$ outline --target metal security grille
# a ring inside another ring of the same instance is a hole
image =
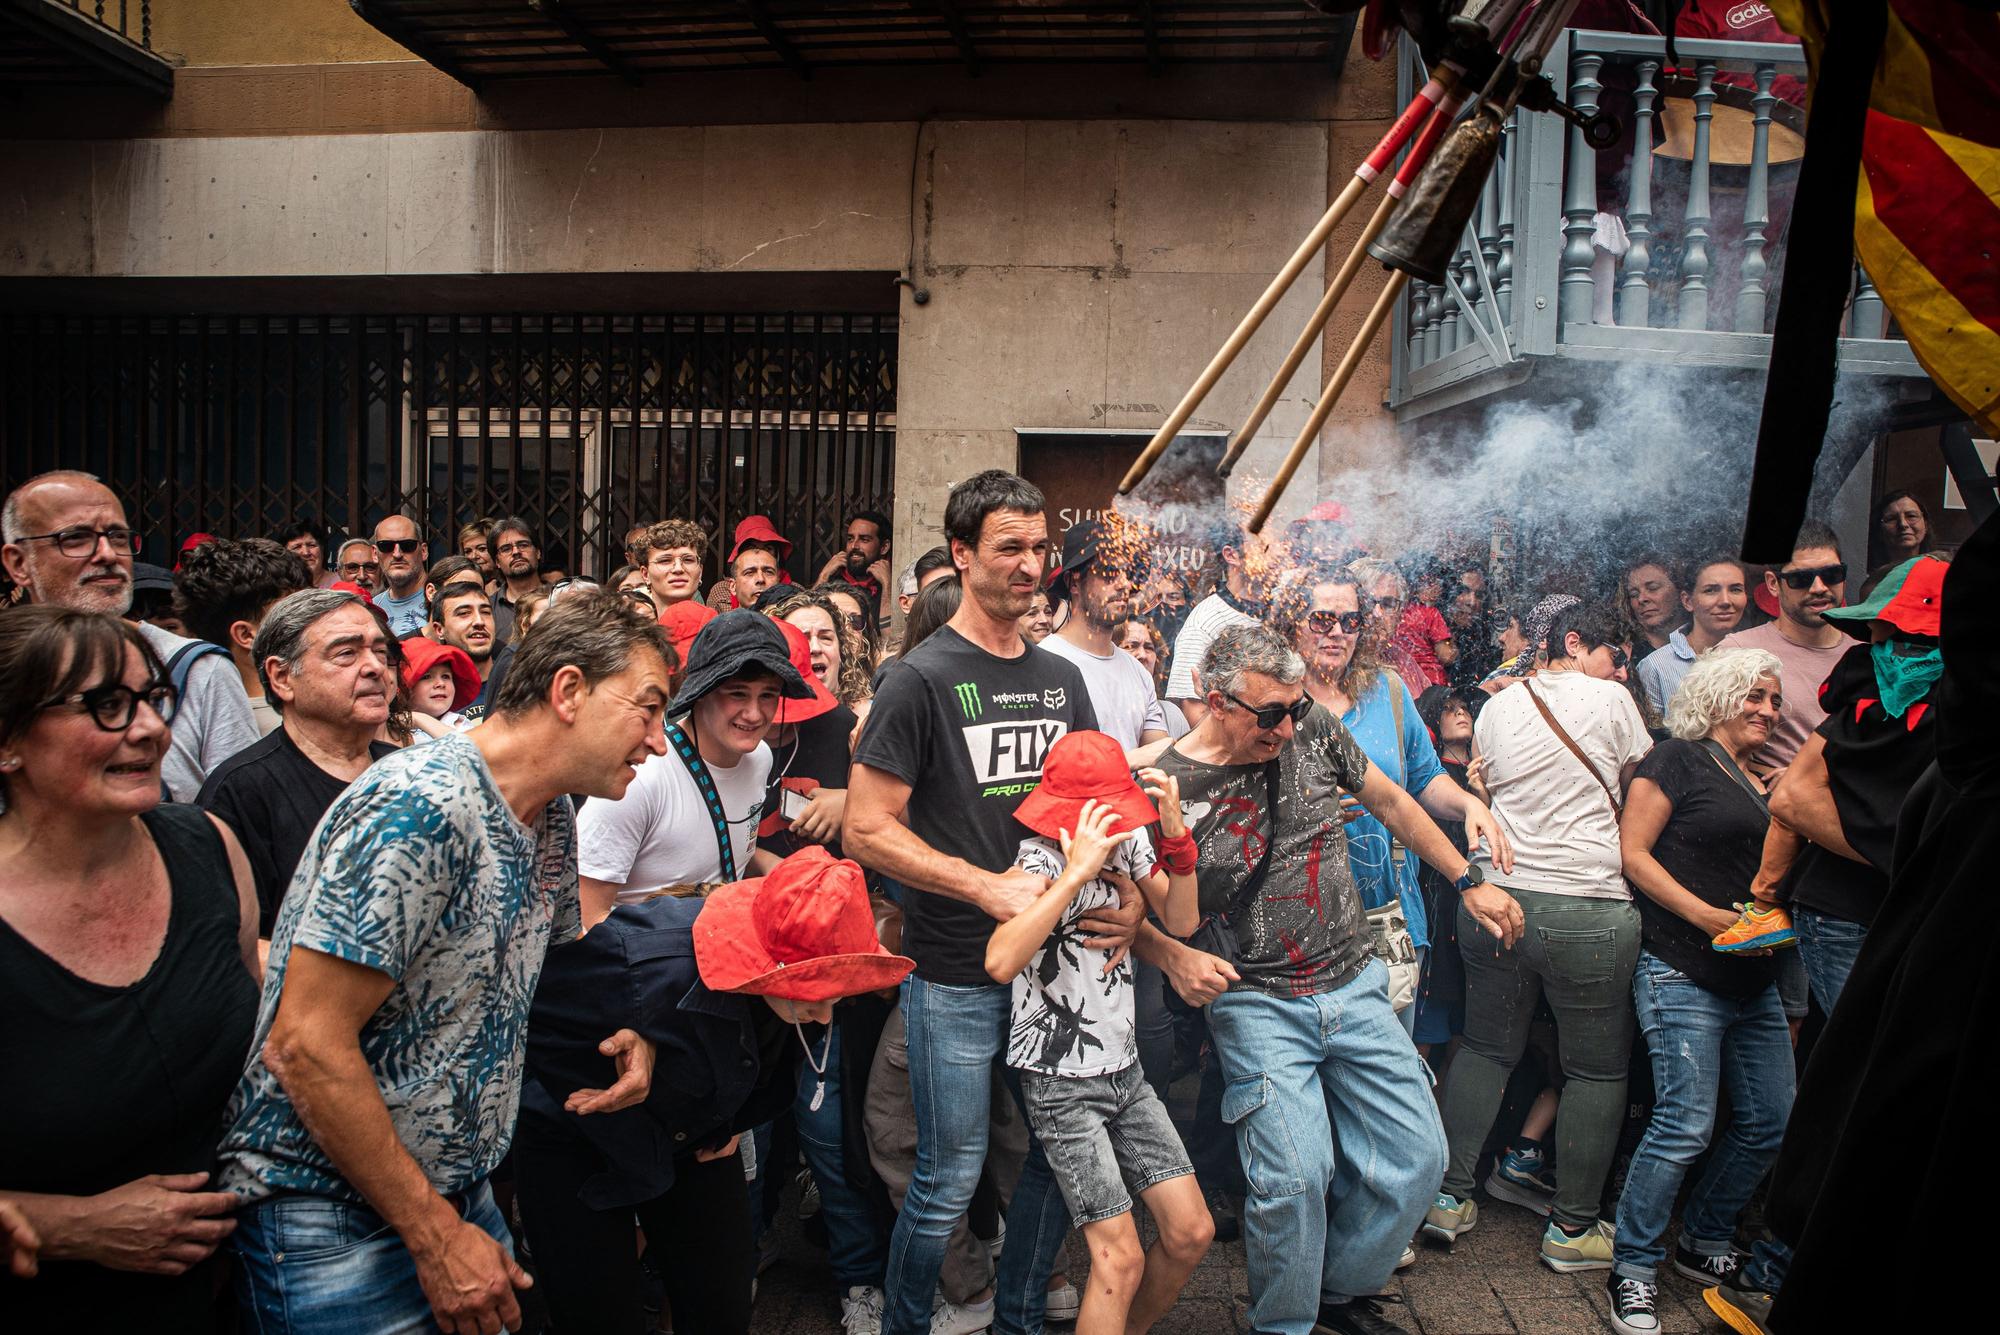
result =
[[[51,467],[80,467],[107,479],[146,538],[145,559],[161,561],[193,530],[240,537],[268,534],[295,516],[361,535],[392,511],[420,518],[437,557],[456,549],[456,530],[474,517],[518,514],[539,527],[544,553],[572,571],[601,577],[620,562],[626,529],[662,518],[690,518],[711,531],[710,576],[736,522],[763,512],[794,541],[793,578],[808,579],[838,544],[845,513],[860,507],[888,510],[893,480],[896,319],[878,315],[652,315],[5,317],[0,365],[0,487]]]

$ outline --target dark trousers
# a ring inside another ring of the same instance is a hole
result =
[[[605,1168],[601,1155],[569,1128],[524,1110],[514,1144],[518,1199],[538,1287],[547,1303],[553,1327],[564,1334],[643,1335],[645,1320],[640,1303],[640,1269],[633,1228],[634,1216],[644,1230],[648,1252],[657,1257],[677,1329],[707,1335],[741,1335],[749,1329],[755,1259],[748,1192],[740,1157],[733,1155],[698,1163],[691,1154],[677,1159],[675,1185],[663,1195],[634,1207],[595,1211],[578,1198],[582,1183]]]

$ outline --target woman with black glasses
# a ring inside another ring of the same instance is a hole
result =
[[[233,1227],[234,1196],[207,1189],[226,1104],[249,1047],[258,999],[257,910],[249,864],[228,829],[196,807],[161,804],[161,768],[177,700],[159,660],[135,628],[109,615],[39,605],[0,613],[0,1014],[0,1059],[12,1096],[0,1102],[0,1196],[23,1214],[40,1241],[39,1275],[0,1278],[0,1306],[15,1329],[126,1328],[187,1332],[216,1330],[214,1250]]]

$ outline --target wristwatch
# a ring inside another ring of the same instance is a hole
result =
[[[1467,869],[1455,883],[1454,890],[1462,895],[1469,888],[1485,883],[1485,877],[1479,865],[1475,863],[1468,863]]]

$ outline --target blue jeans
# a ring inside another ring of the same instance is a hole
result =
[[[1613,1270],[1620,1276],[1656,1283],[1670,1217],[1686,1171],[1712,1144],[1721,1090],[1729,1091],[1732,1117],[1715,1146],[1682,1214],[1681,1238],[1690,1251],[1706,1256],[1730,1255],[1739,1215],[1776,1156],[1793,1101],[1796,1076],[1789,1031],[1775,981],[1749,1000],[1735,1002],[1703,987],[1643,950],[1632,978],[1635,1009],[1651,1058],[1656,1097],[1651,1119],[1632,1159],[1617,1211]]]
[[[827,1230],[829,1259],[838,1289],[883,1285],[888,1250],[867,1197],[849,1183],[844,1157],[840,1030],[837,1021],[828,1031],[825,1050],[811,1054],[816,1061],[824,1056],[824,1077],[814,1071],[810,1064],[802,1064],[794,1113],[800,1144],[819,1190],[823,1220]],[[824,1088],[814,1109],[815,1093],[823,1078]]]
[[[1258,1332],[1309,1335],[1322,1301],[1336,1302],[1381,1291],[1434,1196],[1445,1167],[1445,1143],[1439,1115],[1414,1046],[1387,1000],[1385,965],[1372,960],[1357,977],[1333,992],[1290,998],[1235,988],[1209,1006],[1210,1033],[1226,1080],[1221,1117],[1234,1127],[1249,1192],[1243,1213],[1253,1326]]]
[[[255,1335],[397,1335],[435,1332],[437,1326],[410,1254],[398,1233],[368,1207],[317,1196],[280,1196],[242,1211],[232,1241],[238,1259],[234,1281],[245,1329]],[[461,1214],[512,1250],[512,1238],[485,1181],[462,1193]]]
[[[1802,907],[1794,910],[1794,924],[1798,939],[1798,949],[1805,965],[1813,997],[1826,1015],[1831,1015],[1855,963],[1868,929],[1861,924],[1816,910]]]
[[[883,1327],[885,1335],[928,1335],[933,1298],[951,1233],[969,1206],[987,1156],[993,1081],[1002,1073],[1010,1015],[1011,985],[944,985],[911,976],[902,985],[912,1099],[917,1125],[917,1164],[890,1242]],[[1007,1213],[1007,1242],[996,1273],[996,1329],[1007,1335],[1034,1335],[1042,1328],[1046,1282],[1071,1223],[1039,1142],[1030,1137],[1028,1154]]]

